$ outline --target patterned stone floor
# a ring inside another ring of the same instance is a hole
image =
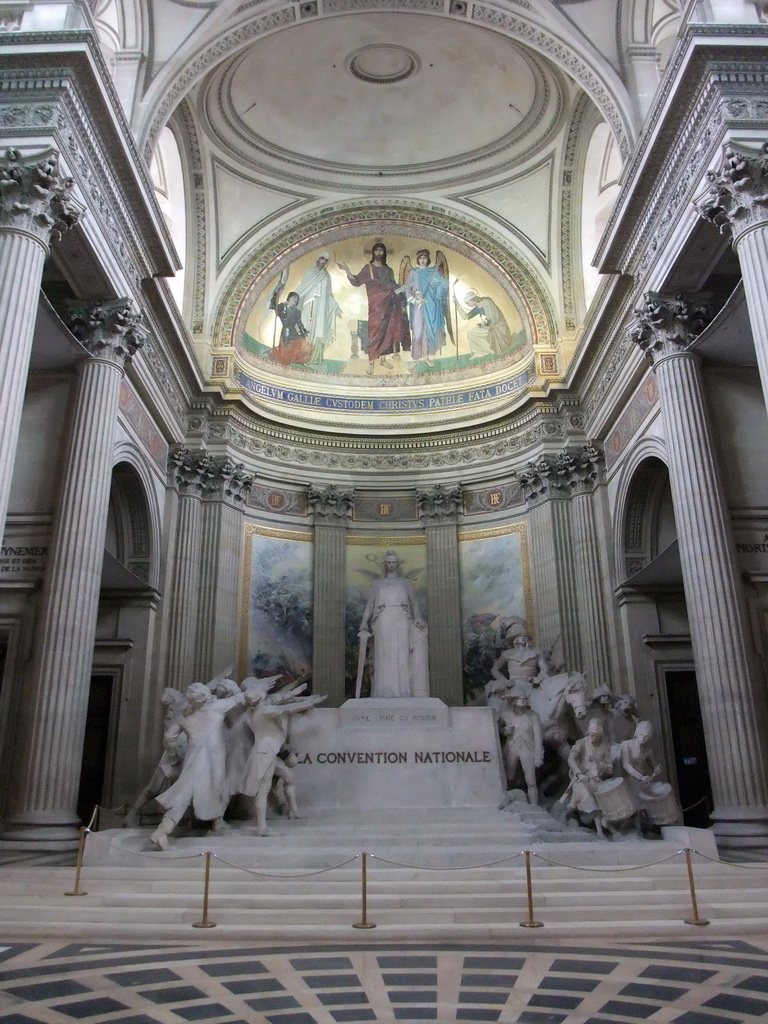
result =
[[[144,944],[12,943],[0,947],[0,1024],[70,1024],[74,1021],[132,1024],[178,1024],[198,1021],[211,1024],[333,1024],[363,1022],[406,1024],[491,1021],[503,1024],[637,1024],[642,1020],[662,1024],[732,1024],[768,1018],[768,938],[764,941],[705,941],[696,936],[685,942],[623,943],[594,940],[582,944],[558,943],[537,934],[503,946],[490,943],[392,946],[363,941],[342,946],[303,945],[245,946],[210,941],[180,944]]]

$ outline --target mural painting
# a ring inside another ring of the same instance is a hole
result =
[[[353,238],[304,254],[292,262],[285,262],[281,271],[254,300],[240,344],[242,355],[251,362],[345,377],[403,377],[414,382],[420,375],[435,375],[448,370],[502,361],[509,366],[529,356],[534,341],[531,314],[521,293],[510,279],[504,288],[485,271],[461,253],[405,237],[389,237],[385,239]]]
[[[246,527],[244,551],[243,618],[241,633],[240,668],[241,675],[252,674],[260,676],[282,673],[288,682],[300,679],[312,671],[312,534],[303,532],[275,530],[249,523]]]
[[[465,703],[474,703],[482,697],[484,684],[490,679],[490,669],[503,647],[502,634],[506,620],[514,616],[522,616],[532,628],[527,533],[527,522],[483,530],[460,532],[459,541],[463,648],[463,670]]]
[[[428,622],[426,583],[426,544],[423,536],[390,537],[376,539],[350,537],[347,541],[347,592],[345,612],[345,690],[347,698],[354,697],[359,667],[360,644],[358,634],[373,584],[383,576],[385,569],[385,555],[394,550],[399,561],[399,573],[410,581],[422,621]],[[361,696],[366,697],[372,693],[372,643],[366,653],[361,679]]]

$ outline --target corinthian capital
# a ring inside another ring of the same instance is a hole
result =
[[[419,518],[426,524],[444,524],[456,522],[461,505],[461,488],[457,485],[446,489],[442,484],[437,484],[433,490],[429,491],[417,490],[416,495],[419,511]]]
[[[209,493],[217,487],[217,460],[205,451],[180,447],[175,449],[169,454],[168,465],[168,481],[171,486],[175,486],[181,495],[196,497]]]
[[[590,492],[600,481],[604,465],[604,458],[602,453],[593,443],[589,443],[578,450],[566,450],[557,457],[557,473],[558,485],[561,489],[567,487],[570,493],[574,494]]]
[[[314,511],[315,522],[322,522],[326,525],[345,525],[352,515],[354,503],[354,491],[341,490],[332,485],[322,489],[310,487],[308,494],[309,501]]]
[[[644,296],[643,305],[635,311],[635,317],[628,330],[628,337],[642,349],[651,361],[683,350],[691,344],[712,319],[712,310],[709,301],[699,298],[688,298],[682,292],[670,297],[657,293],[649,292]]]
[[[527,464],[527,469],[518,474],[518,480],[521,490],[529,505],[533,505],[550,498],[559,498],[568,497],[570,493],[569,479],[570,471],[567,466],[563,465],[558,457],[552,456],[544,456],[536,461],[532,461]]]
[[[128,297],[86,304],[72,304],[69,309],[67,319],[71,331],[92,355],[110,359],[121,366],[129,361],[146,340],[146,333],[141,325],[143,315],[134,309],[131,301]]]
[[[237,464],[227,457],[220,457],[212,460],[211,464],[206,466],[206,472],[211,469],[212,475],[207,486],[203,490],[209,497],[228,499],[237,505],[245,502],[253,482],[253,475],[247,473],[243,463]]]
[[[719,171],[707,172],[708,189],[706,193],[693,202],[700,216],[716,224],[721,232],[730,231],[736,240],[743,231],[752,225],[768,221],[768,143],[765,143],[757,155],[746,154],[730,149],[726,151],[723,164]]]
[[[26,161],[17,149],[8,149],[0,162],[0,228],[26,232],[34,236],[47,248],[51,238],[55,239],[78,222],[84,210],[72,197],[73,181],[59,174],[58,155],[54,150]]]

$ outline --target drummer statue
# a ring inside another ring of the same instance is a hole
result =
[[[571,776],[569,787],[561,799],[565,800],[570,797],[566,813],[567,818],[580,814],[592,820],[599,839],[606,839],[603,813],[596,797],[596,793],[600,784],[613,776],[613,766],[610,743],[606,739],[601,721],[593,717],[589,723],[586,736],[574,743],[568,760]]]
[[[635,830],[641,833],[644,820],[658,826],[672,824],[678,820],[681,813],[670,784],[659,781],[662,769],[654,757],[652,748],[653,730],[650,721],[642,721],[637,724],[633,738],[621,743],[621,766],[626,776],[626,780],[632,796],[635,809]]]

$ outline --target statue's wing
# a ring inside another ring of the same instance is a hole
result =
[[[443,251],[439,250],[436,250],[435,264],[441,275],[448,280],[449,277],[449,268],[447,259]]]
[[[407,255],[401,260],[398,278],[399,284],[404,285],[408,275],[412,268],[410,257]]]

